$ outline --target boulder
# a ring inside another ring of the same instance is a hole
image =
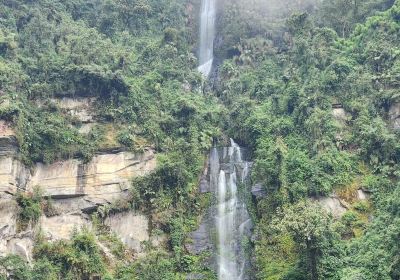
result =
[[[133,212],[125,212],[111,215],[105,219],[105,223],[121,240],[126,246],[138,253],[143,252],[143,247],[142,242],[148,241],[150,240],[149,231],[149,221],[147,217],[143,215]]]

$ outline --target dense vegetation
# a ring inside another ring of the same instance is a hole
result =
[[[37,162],[50,163],[60,159],[78,157],[88,160],[99,150],[120,147],[139,152],[149,146],[155,148],[159,155],[157,171],[149,176],[135,182],[131,198],[99,210],[98,218],[103,218],[110,212],[134,208],[151,215],[160,216],[153,230],[165,231],[171,235],[171,250],[176,257],[162,250],[149,254],[148,260],[143,260],[129,268],[119,268],[119,264],[107,266],[106,259],[99,255],[96,243],[89,232],[75,235],[70,243],[50,244],[38,237],[33,270],[13,257],[2,260],[0,272],[14,279],[85,279],[94,275],[108,275],[117,279],[171,279],[192,267],[194,262],[183,250],[184,234],[193,229],[202,202],[195,196],[198,175],[202,169],[205,152],[210,148],[213,137],[220,135],[219,122],[223,110],[214,97],[201,95],[202,77],[196,70],[197,60],[192,51],[198,29],[192,11],[197,4],[182,0],[72,1],[39,1],[9,0],[0,3],[0,118],[12,123],[19,143],[21,159],[28,165]],[[87,134],[79,133],[80,121],[67,114],[54,100],[64,97],[94,99],[95,127]],[[20,209],[21,227],[34,222],[46,207],[35,195],[19,194],[17,198]],[[44,278],[40,278],[40,269],[47,269],[49,274]],[[119,258],[125,267],[129,266],[123,253]],[[106,240],[116,241],[111,237],[104,236]]]
[[[39,235],[36,242],[32,267],[14,255],[0,259],[0,279],[89,279],[95,275],[107,279],[184,279],[188,272],[201,273],[208,279],[216,277],[202,262],[202,256],[192,256],[184,249],[185,235],[196,227],[197,218],[208,205],[210,197],[197,195],[197,180],[213,138],[222,140],[228,135],[251,149],[255,163],[251,181],[263,183],[267,196],[255,202],[254,277],[264,280],[337,279],[400,279],[400,171],[399,167],[400,153],[399,132],[394,131],[388,121],[388,109],[400,99],[400,2],[387,0],[351,1],[344,0],[326,1],[271,1],[268,6],[262,0],[242,1],[223,1],[218,22],[217,60],[221,61],[211,87],[203,87],[202,77],[196,70],[197,61],[193,52],[197,37],[196,17],[199,1],[177,0],[95,0],[52,1],[4,0],[0,5],[0,118],[12,123],[16,131],[22,160],[27,164],[77,157],[89,160],[97,150],[118,146],[137,151],[153,145],[159,155],[157,169],[151,175],[134,180],[129,199],[101,208],[93,216],[94,229],[74,233],[70,241],[49,243]],[[135,209],[153,217],[153,231],[165,232],[169,235],[168,249],[149,248],[146,257],[136,261],[124,251],[122,244],[103,227],[101,220],[110,212]],[[54,100],[63,97],[95,97],[96,126],[87,134],[78,133],[81,123],[64,112]],[[36,221],[47,204],[35,194],[18,194],[21,226]],[[348,204],[348,211],[340,218],[327,213],[316,200],[334,193]],[[115,262],[111,263],[100,252],[96,238],[112,247]],[[367,201],[356,199],[359,188],[368,191],[371,197]],[[333,106],[345,109],[337,115],[333,114]]]
[[[310,15],[300,12],[289,17],[284,26],[278,26],[266,36],[262,33],[241,37],[232,50],[224,53],[235,53],[234,57],[225,61],[219,69],[219,81],[216,93],[229,109],[230,115],[226,130],[245,145],[253,148],[255,163],[252,181],[264,183],[268,196],[257,202],[258,220],[257,218],[255,252],[258,279],[399,279],[399,252],[398,239],[400,234],[398,205],[400,145],[398,139],[399,135],[388,122],[388,111],[391,105],[399,101],[400,2],[396,2],[392,8],[369,18],[361,25],[354,26],[376,11],[392,5],[391,1],[363,1],[347,1],[360,16],[356,17],[339,1],[328,1]],[[348,204],[348,211],[340,218],[326,214],[314,200],[333,193]],[[221,28],[222,36],[233,33],[241,19],[226,17]],[[370,202],[357,200],[357,189],[371,191]],[[275,33],[286,33],[279,41],[275,40]],[[332,114],[335,109],[342,114]],[[333,21],[340,15],[341,21]],[[252,14],[259,14],[255,8]]]

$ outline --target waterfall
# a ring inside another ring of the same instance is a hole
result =
[[[245,184],[249,171],[249,162],[243,161],[241,148],[231,139],[231,146],[223,149],[220,156],[216,148],[212,149],[210,157],[210,182],[211,186],[215,192],[217,201],[215,222],[217,234],[217,250],[218,280],[243,280],[248,279],[245,271],[249,261],[245,257],[245,253],[242,244],[242,240],[245,236],[249,236],[252,225],[245,205],[238,192],[238,181]]]
[[[198,69],[206,78],[210,74],[213,62],[213,48],[215,33],[215,28],[216,6],[216,0],[202,0],[201,16],[200,29],[200,36],[199,59],[199,65]]]

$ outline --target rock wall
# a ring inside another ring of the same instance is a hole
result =
[[[132,212],[125,212],[123,213],[118,213],[110,216],[105,219],[105,224],[110,227],[125,244],[136,252],[140,253],[144,251],[143,243],[150,240],[149,231],[149,220],[146,216],[142,215]]]
[[[85,163],[77,159],[61,161],[48,165],[38,163],[28,169],[18,158],[18,145],[13,132],[4,121],[0,121],[0,256],[11,254],[19,255],[28,261],[31,261],[34,235],[40,229],[48,240],[69,239],[73,230],[92,226],[88,214],[100,206],[112,203],[126,196],[130,184],[130,180],[138,176],[143,176],[156,168],[156,158],[153,150],[149,148],[140,154],[129,152],[122,152],[98,154],[90,162]],[[18,207],[14,196],[18,190],[31,192],[36,186],[40,186],[44,197],[51,197],[55,214],[50,217],[42,216],[34,227],[30,226],[23,232],[17,232]],[[107,219],[107,223],[126,244],[138,253],[142,251],[142,242],[150,240],[148,222],[147,217],[133,213],[127,213],[114,216]],[[60,105],[67,108],[77,103],[70,100],[63,100]],[[78,116],[87,121],[92,121],[83,117],[86,113],[79,112]]]

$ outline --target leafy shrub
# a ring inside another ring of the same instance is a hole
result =
[[[359,201],[357,202],[353,205],[354,209],[360,212],[366,213],[369,209],[369,205],[367,201]]]
[[[42,193],[39,187],[35,187],[33,193],[18,192],[16,198],[17,203],[19,207],[19,216],[18,220],[20,225],[20,229],[25,229],[31,221],[34,223],[38,221],[42,213]]]

